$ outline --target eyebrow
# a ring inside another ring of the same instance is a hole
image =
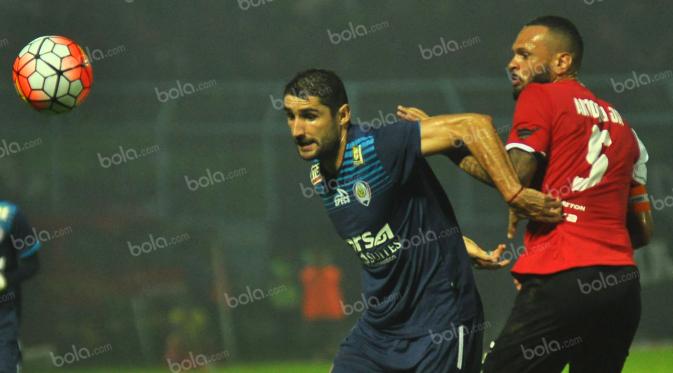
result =
[[[298,111],[302,114],[319,114],[319,110],[314,108],[304,108],[306,109],[301,109]],[[288,114],[293,112],[290,108],[286,107],[284,107],[286,113],[288,113]]]
[[[515,53],[530,52],[530,50],[525,47],[515,47],[517,48],[512,48],[512,51]]]

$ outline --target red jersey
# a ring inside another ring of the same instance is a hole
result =
[[[572,268],[599,265],[634,265],[633,251],[626,225],[629,189],[632,182],[645,183],[647,152],[635,133],[611,104],[599,99],[578,81],[565,80],[546,84],[532,83],[525,87],[517,100],[512,129],[507,142],[507,149],[517,148],[530,152],[541,153],[546,159],[546,169],[540,190],[563,199],[564,221],[556,225],[529,222],[524,239],[526,249],[511,271],[522,274],[549,274]]]

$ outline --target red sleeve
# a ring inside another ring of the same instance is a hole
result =
[[[513,125],[507,141],[506,149],[518,148],[530,152],[542,153],[545,157],[548,152],[550,142],[552,118],[553,117],[551,100],[540,84],[533,84],[526,87],[521,93],[517,100],[514,114]]]

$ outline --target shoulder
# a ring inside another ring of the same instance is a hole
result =
[[[419,122],[415,121],[410,121],[401,120],[382,125],[381,127],[373,129],[371,132],[375,138],[380,138],[393,136],[397,138],[399,136],[410,136],[420,132],[420,126]]]
[[[547,99],[553,95],[553,93],[557,92],[561,89],[559,85],[551,83],[529,83],[522,91],[519,97],[519,101],[533,98],[534,99]]]

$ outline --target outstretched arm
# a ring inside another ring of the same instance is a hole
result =
[[[458,149],[464,145],[468,148],[470,152],[483,167],[486,173],[506,201],[511,201],[522,188],[521,183],[518,181],[512,165],[507,156],[501,141],[491,123],[491,117],[479,114],[455,114],[435,116],[420,121],[421,133],[421,151],[424,156],[446,153]]]
[[[465,146],[480,165],[490,181],[498,190],[509,205],[535,220],[546,222],[557,222],[561,220],[561,202],[556,200],[537,191],[523,187],[506,152],[500,139],[491,122],[491,118],[483,114],[464,114],[442,115],[420,120],[421,142],[421,152],[425,156],[450,153]]]
[[[469,143],[481,141],[481,138],[477,136],[472,136],[456,143],[455,146],[445,152],[450,159],[464,171],[480,181],[491,186],[495,186],[489,174],[476,157],[471,154],[469,148]],[[514,148],[508,151],[509,156],[520,183],[524,186],[528,186],[534,176],[538,166],[537,160],[533,154],[516,148]],[[414,107],[397,106],[397,115],[403,119],[413,121],[420,121],[431,117],[422,110]]]
[[[515,148],[508,150],[509,156],[518,178],[523,186],[529,186],[538,168],[538,161],[534,154]],[[475,178],[493,187],[493,183],[486,171],[474,156],[468,154],[457,160],[453,157],[449,156],[461,169]]]

